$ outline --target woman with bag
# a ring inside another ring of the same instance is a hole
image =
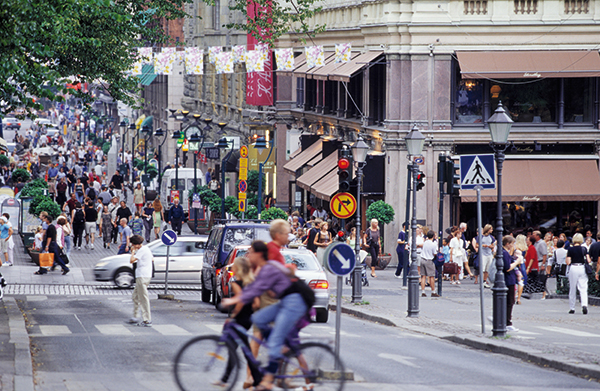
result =
[[[155,239],[158,240],[164,219],[164,214],[162,205],[159,200],[160,199],[156,198],[153,203],[153,205],[154,211],[152,215],[153,219],[153,224],[155,235]]]
[[[378,228],[378,219],[372,219],[369,227],[365,233],[365,240],[366,246],[371,256],[371,277],[376,278],[375,269],[378,264],[378,256],[381,255],[380,236],[380,232]]]
[[[456,264],[455,273],[450,273],[451,284],[456,285],[460,285],[460,281],[458,279],[460,272],[460,267],[466,263],[468,264],[468,260],[466,256],[466,252],[464,248],[464,240],[460,237],[462,236],[462,232],[458,227],[454,226],[451,231],[452,237],[449,244],[450,250],[450,263]]]
[[[314,242],[315,246],[317,246],[317,257],[323,266],[324,258],[323,258],[325,250],[330,243],[331,245],[332,239],[330,234],[328,231],[328,223],[324,222],[320,225],[320,230],[315,237]]]
[[[57,238],[58,232],[56,227],[52,223],[52,219],[49,215],[45,215],[44,218],[48,226],[46,231],[46,235],[43,242],[44,249],[46,253],[53,254],[53,267],[58,264],[63,270],[62,274],[66,275],[70,270],[63,261],[60,256],[60,248],[57,242]],[[42,263],[42,257],[40,254],[40,266]],[[43,274],[38,272],[35,274]]]
[[[82,207],[82,204],[78,201],[75,205],[75,209],[72,211],[71,220],[73,222],[74,242],[74,248],[81,250],[81,247],[83,239],[83,233],[85,229],[85,213]]]
[[[112,217],[111,213],[109,211],[107,206],[103,206],[103,211],[100,218],[100,235],[103,239],[104,248],[110,249],[110,245],[112,232],[113,228]]]
[[[491,235],[493,231],[492,225],[486,224],[482,230],[481,249],[481,259],[479,259],[479,267],[482,268],[483,274],[483,285],[486,289],[491,287],[488,283],[488,277],[489,275],[488,270],[494,259],[495,247],[495,238]],[[479,244],[477,241],[477,237],[473,238],[472,243],[475,253],[479,253]],[[477,275],[476,277],[475,283],[477,283]]]
[[[577,232],[573,237],[573,245],[567,251],[566,264],[569,267],[568,274],[570,288],[569,293],[569,305],[570,307],[569,314],[575,314],[576,295],[578,289],[579,290],[582,308],[582,312],[584,315],[588,313],[588,274],[593,274],[590,257],[586,249],[582,246],[583,240],[583,235]]]

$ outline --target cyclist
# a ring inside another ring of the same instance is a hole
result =
[[[269,352],[269,363],[266,368],[266,372],[260,384],[256,387],[255,391],[273,390],[274,376],[278,369],[279,360],[283,358],[283,349],[285,340],[296,324],[306,313],[309,308],[299,291],[295,291],[295,286],[290,279],[292,271],[276,261],[269,261],[267,245],[261,241],[254,241],[247,254],[250,263],[257,271],[254,282],[244,287],[241,295],[222,300],[222,304],[226,306],[235,305],[239,303],[248,304],[265,292],[270,291],[281,301],[258,311],[252,315],[252,321],[261,331],[263,336],[267,339],[267,345]],[[269,330],[269,323],[274,322],[273,328]]]

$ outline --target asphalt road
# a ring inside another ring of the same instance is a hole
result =
[[[173,357],[180,346],[193,335],[218,333],[226,316],[215,311],[214,307],[194,301],[167,301],[151,300],[154,328],[140,328],[122,323],[130,316],[132,305],[128,297],[66,296],[19,296],[18,302],[25,315],[31,340],[37,391],[53,390],[172,390],[176,388],[171,372]],[[466,348],[433,338],[344,316],[342,320],[342,340],[341,353],[347,369],[353,370],[357,381],[347,384],[346,390],[446,390],[459,388],[463,390],[526,390],[599,389],[598,383],[528,364],[516,359]],[[334,316],[328,324],[317,324],[307,327],[302,334],[303,340],[334,341]]]

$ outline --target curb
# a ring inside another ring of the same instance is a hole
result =
[[[9,330],[10,343],[14,344],[15,354],[14,364],[15,368],[14,383],[14,391],[34,391],[33,367],[30,346],[30,340],[22,313],[13,297],[4,297],[3,301],[9,318]]]
[[[482,338],[469,335],[456,335],[445,332],[434,330],[425,330],[407,325],[399,325],[386,318],[368,314],[358,310],[348,308],[342,306],[342,313],[349,314],[361,319],[418,333],[445,340],[472,348],[512,357],[546,367],[580,376],[592,378],[597,381],[600,381],[600,366],[598,365],[579,363],[573,360],[566,360],[563,356],[543,354],[543,352],[515,346],[507,346],[501,343],[501,341],[491,337],[483,339]],[[330,304],[330,311],[336,311],[336,305]]]

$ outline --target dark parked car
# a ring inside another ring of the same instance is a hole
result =
[[[233,297],[233,292],[231,285],[234,280],[232,277],[234,276],[233,265],[235,258],[242,257],[247,253],[250,246],[245,245],[243,246],[237,246],[231,251],[223,264],[224,265],[217,274],[217,301],[220,302],[224,298]],[[221,308],[222,313],[227,309]]]
[[[203,302],[211,302],[218,307],[219,299],[217,292],[217,276],[221,268],[225,265],[225,261],[228,255],[236,246],[245,245],[249,245],[255,240],[261,240],[267,242],[271,240],[268,224],[245,222],[240,223],[231,223],[214,225],[209,235],[204,256],[204,263],[201,274],[202,293],[201,296]]]

